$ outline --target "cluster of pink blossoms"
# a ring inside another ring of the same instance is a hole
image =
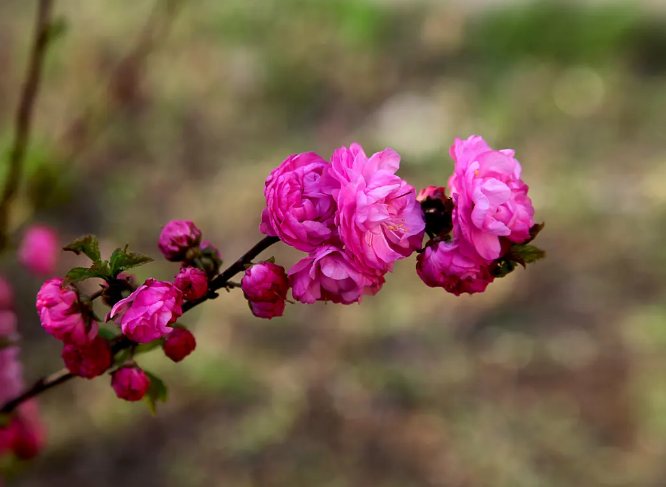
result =
[[[0,278],[0,404],[12,399],[22,392],[24,385],[22,376],[23,370],[19,358],[18,335],[16,327],[17,318],[13,310],[13,292],[11,286],[4,279]],[[22,404],[4,423],[0,423],[0,459],[11,452],[17,459],[25,460],[30,459],[37,455],[44,442],[44,429],[39,418],[36,402],[32,400]]]
[[[382,288],[385,274],[392,271],[395,262],[417,252],[417,273],[428,286],[441,287],[454,294],[482,292],[499,275],[510,272],[515,262],[523,264],[527,262],[511,245],[526,243],[532,238],[534,208],[527,194],[528,187],[521,181],[521,167],[511,150],[494,151],[477,135],[465,140],[456,139],[450,153],[455,162],[455,170],[449,181],[450,198],[443,187],[429,186],[416,195],[414,188],[396,175],[401,157],[389,148],[368,158],[358,143],[336,150],[329,162],[312,152],[290,156],[266,178],[264,193],[266,201],[259,230],[309,254],[288,270],[271,263],[261,263],[247,270],[242,285],[254,315],[265,318],[282,316],[289,286],[295,300],[304,303],[320,301],[348,304],[360,302],[363,295],[374,295]],[[431,238],[422,250],[424,233]]]

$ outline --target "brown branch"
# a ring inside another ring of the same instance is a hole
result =
[[[15,134],[8,161],[9,165],[6,181],[0,201],[0,251],[6,246],[11,206],[18,192],[26,152],[29,144],[32,116],[41,78],[45,56],[50,34],[50,21],[53,4],[53,0],[40,0],[37,11],[33,43],[27,71],[15,117]]]
[[[227,287],[231,278],[245,270],[245,265],[249,263],[266,249],[280,240],[276,237],[265,237],[218,276],[210,284],[209,293],[198,301],[184,303],[183,314],[204,302],[217,297],[217,290]],[[39,380],[20,395],[6,403],[0,409],[0,414],[6,414],[10,413],[23,402],[75,377],[66,368]],[[131,347],[135,343],[124,336],[119,336],[111,345],[113,355],[124,349]]]

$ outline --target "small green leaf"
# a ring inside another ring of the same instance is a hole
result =
[[[271,256],[271,257],[265,260],[264,262],[268,262],[274,264],[275,264],[276,260],[274,256]]]
[[[500,278],[504,277],[511,273],[511,272],[515,270],[517,263],[513,261],[503,259],[498,261],[496,266],[493,270],[494,277]]]
[[[124,348],[126,349],[123,349],[117,353],[114,359],[114,364],[119,365],[121,365],[128,361],[131,357],[132,353],[130,349],[128,348]]]
[[[149,387],[143,399],[146,403],[153,416],[156,414],[156,410],[157,402],[166,402],[168,398],[168,389],[162,380],[158,377],[144,369],[144,370],[150,381]]]
[[[70,269],[65,276],[65,280],[74,283],[84,280],[89,278],[88,273],[89,269],[82,267],[75,267]]]
[[[531,263],[541,259],[545,258],[546,252],[543,250],[531,245],[516,245],[512,250],[519,255],[524,263]]]
[[[98,335],[102,338],[106,340],[111,340],[116,338],[117,334],[117,332],[112,330],[113,329],[105,328],[99,328],[99,330]]]
[[[90,268],[78,267],[70,269],[65,276],[66,280],[72,283],[78,282],[92,278],[99,278],[106,279],[110,277],[110,272],[107,261],[102,262],[97,260]]]
[[[127,245],[124,249],[118,248],[112,253],[110,260],[110,265],[113,276],[116,276],[123,271],[132,268],[140,266],[153,261],[151,257],[140,254],[127,251]]]
[[[543,229],[545,226],[545,222],[540,224],[535,224],[529,229],[530,238],[524,242],[522,243],[526,244],[529,243],[534,240],[537,236]]]
[[[82,253],[89,257],[94,262],[101,261],[101,255],[97,238],[93,235],[86,235],[75,240],[62,249],[65,251],[71,251],[78,255]]]
[[[163,341],[162,339],[158,339],[152,341],[148,343],[143,343],[137,346],[134,350],[134,356],[146,353],[162,345]]]
[[[47,33],[49,42],[53,42],[57,40],[65,35],[68,29],[68,24],[64,18],[60,17],[53,20],[48,27]]]

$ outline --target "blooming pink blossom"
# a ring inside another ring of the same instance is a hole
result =
[[[362,294],[375,294],[383,284],[384,278],[365,273],[358,266],[345,252],[334,246],[326,246],[319,248],[295,264],[289,272],[289,276],[294,299],[303,303],[313,303],[318,300],[347,304],[360,302]]]
[[[107,341],[98,336],[88,344],[81,346],[71,344],[67,344],[63,347],[62,358],[67,369],[74,375],[89,379],[96,377],[104,373],[112,364],[112,355],[110,347]]]
[[[51,275],[55,272],[59,251],[58,239],[57,235],[53,229],[44,225],[34,225],[26,230],[20,245],[18,252],[18,258],[22,265],[26,267],[30,272],[40,276],[47,276]]]
[[[179,261],[184,259],[188,250],[193,247],[199,244],[201,240],[201,232],[191,220],[172,220],[163,229],[159,237],[158,246],[160,250],[166,259],[172,261]]]
[[[449,181],[452,197],[456,207],[453,214],[454,234],[459,240],[461,252],[480,263],[490,264],[494,260],[501,256],[500,237],[504,237],[510,241],[518,243],[529,238],[529,231],[534,222],[533,218],[534,212],[531,200],[528,196],[528,187],[521,179],[521,166],[514,157],[514,150],[493,151],[480,136],[472,136],[465,140],[457,139],[451,149],[451,156],[455,161],[455,170]]]
[[[124,334],[133,341],[144,343],[160,338],[172,331],[171,324],[175,323],[182,314],[183,294],[173,283],[148,278],[143,284],[128,297],[118,302],[107,315],[106,321],[112,320],[121,327]]]
[[[253,313],[257,317],[270,319],[277,316],[282,316],[284,311],[287,292],[289,288],[288,278],[283,267],[269,262],[263,262],[252,266],[246,270],[245,274],[241,281],[241,287]]]
[[[126,366],[119,369],[113,373],[111,384],[118,398],[128,401],[138,401],[142,399],[149,388],[150,380],[144,371],[134,366]]]
[[[338,209],[335,219],[341,240],[346,252],[365,270],[380,275],[392,270],[394,261],[407,257],[421,247],[425,225],[420,205],[416,201],[415,189],[395,174],[400,165],[400,156],[389,148],[368,158],[359,144],[352,144],[349,149],[342,147],[333,154],[330,168],[322,184],[325,191],[330,191],[337,203]]]
[[[163,349],[166,356],[175,362],[179,362],[194,351],[196,347],[196,340],[193,334],[189,330],[182,328],[175,328],[170,334],[165,337],[163,345]]]
[[[192,301],[199,299],[207,293],[208,289],[208,280],[205,272],[194,267],[185,267],[175,277],[174,283],[183,293],[184,299]]]
[[[47,332],[63,342],[82,345],[91,341],[97,336],[98,330],[97,322],[89,319],[89,325],[81,313],[77,291],[70,285],[65,285],[62,278],[54,278],[44,283],[37,295],[36,306],[42,326]]]
[[[309,152],[290,156],[277,168],[273,170],[266,180],[264,191],[267,207],[263,210],[260,231],[267,235],[276,236],[286,243],[300,250],[308,252],[313,250],[331,237],[335,228],[334,217],[336,205],[330,193],[322,192],[321,179],[329,164],[317,154]]]
[[[0,309],[14,309],[14,293],[13,288],[9,282],[4,278],[0,275]]]
[[[485,291],[486,288],[494,279],[489,270],[488,266],[478,263],[461,253],[457,242],[449,242],[441,241],[427,246],[424,252],[417,256],[417,273],[424,283],[431,287],[442,287],[457,296],[463,293],[472,294]]]

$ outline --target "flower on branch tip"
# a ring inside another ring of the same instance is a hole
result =
[[[381,287],[384,281],[383,277],[366,273],[342,250],[334,246],[319,247],[319,248],[295,264],[289,272],[289,277],[293,296],[296,301],[309,304],[319,301],[347,304],[360,302],[363,294],[369,294],[374,295]]]
[[[62,358],[68,370],[74,375],[89,379],[96,377],[104,373],[112,365],[112,358],[111,349],[107,341],[98,336],[88,344],[80,346],[72,344],[65,344],[62,353]]]
[[[530,229],[533,225],[534,208],[528,194],[528,186],[521,180],[521,165],[514,157],[514,150],[492,150],[480,136],[472,136],[465,140],[457,139],[449,152],[455,163],[455,170],[448,183],[455,207],[453,214],[454,237],[459,241],[460,251],[474,261],[481,264],[489,264],[502,255],[501,236],[515,243],[523,242],[530,237]]]
[[[83,345],[88,343],[96,337],[98,332],[98,323],[87,315],[87,320],[82,313],[82,307],[76,290],[71,284],[65,284],[62,278],[54,278],[44,283],[37,295],[36,306],[42,327],[50,334],[65,343],[71,343],[77,345]]]
[[[277,236],[284,242],[301,251],[310,252],[332,237],[335,229],[334,220],[336,204],[330,193],[323,190],[321,180],[330,164],[314,152],[290,155],[282,164],[272,171],[266,180],[264,191],[266,206],[262,213],[261,232],[270,236]]]
[[[191,301],[195,301],[205,296],[208,290],[208,279],[205,272],[194,267],[184,267],[176,276],[174,282],[177,288],[182,291],[184,299]]]
[[[163,228],[158,241],[158,247],[166,259],[170,261],[179,261],[184,260],[188,251],[199,244],[201,240],[201,232],[191,220],[172,220]]]
[[[51,228],[44,225],[33,225],[27,229],[20,244],[18,251],[18,258],[21,264],[34,274],[40,276],[49,276],[55,273],[60,248],[59,247],[57,233]]]
[[[142,399],[146,393],[150,385],[150,381],[146,373],[136,366],[123,366],[114,372],[112,375],[111,385],[117,397],[129,401],[138,401]]]
[[[182,328],[175,328],[171,333],[164,338],[163,349],[166,356],[175,362],[179,362],[194,351],[196,347],[196,340],[193,334],[189,330]]]
[[[131,340],[141,343],[146,343],[162,337],[172,331],[171,325],[182,315],[183,293],[172,283],[165,281],[158,281],[153,278],[148,278],[142,285],[126,298],[116,303],[106,317],[107,322],[112,320],[121,327],[123,333]]]
[[[282,316],[284,311],[287,292],[289,288],[289,283],[287,275],[283,267],[269,262],[261,262],[250,267],[246,271],[241,281],[241,285],[245,298],[248,300],[251,311],[257,317],[270,319],[274,317]]]

